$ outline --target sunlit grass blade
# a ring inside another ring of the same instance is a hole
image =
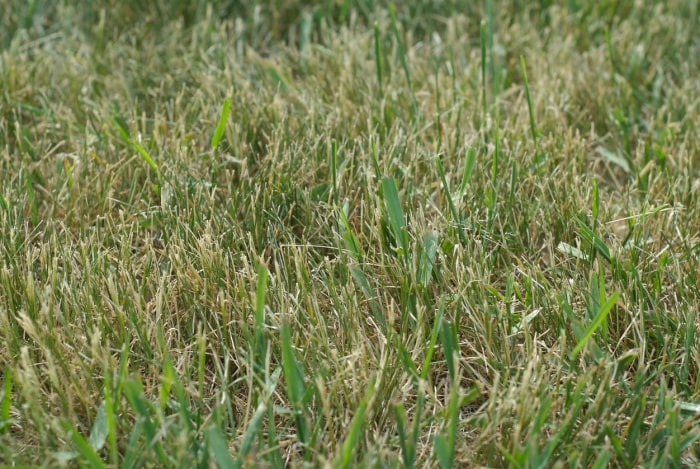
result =
[[[570,355],[571,359],[575,358],[577,354],[581,351],[588,341],[593,335],[598,328],[602,325],[606,318],[608,313],[616,303],[620,295],[619,292],[616,292],[602,304],[597,314],[593,319],[580,340]]]
[[[232,101],[232,98],[226,98],[223,103],[220,116],[212,138],[211,145],[213,149],[218,148],[225,131],[228,118]]]
[[[10,417],[11,406],[12,376],[9,366],[5,366],[3,376],[2,394],[0,396],[0,434],[6,432],[11,422]]]

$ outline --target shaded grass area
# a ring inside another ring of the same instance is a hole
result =
[[[698,463],[698,250],[700,218],[697,207],[700,36],[695,2],[484,2],[465,7],[459,2],[263,2],[63,2],[5,3],[0,42],[0,336],[0,459],[3,463],[129,467],[297,467],[410,467],[691,466]]]

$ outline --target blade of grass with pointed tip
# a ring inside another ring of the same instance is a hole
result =
[[[4,382],[3,380],[2,398],[0,405],[0,433],[3,433],[8,428],[10,420],[11,402],[12,380],[11,371],[8,365],[6,366],[3,373]]]
[[[337,142],[334,138],[331,143],[330,168],[332,183],[332,196],[334,204],[338,205],[338,197],[337,170],[338,172],[337,163],[337,153],[338,151]]]
[[[91,468],[106,468],[106,465],[86,439],[81,435],[71,422],[65,419],[61,419],[61,424],[65,430],[69,432],[71,439],[79,452],[82,455],[84,459],[88,461]]]
[[[412,100],[412,109],[411,116],[413,122],[416,119],[418,110],[418,105],[413,88],[405,51],[403,47],[397,23],[394,4],[390,2],[389,7],[392,29],[396,40],[400,60],[411,96]]]
[[[399,403],[393,407],[397,425],[397,429],[399,436],[399,440],[402,452],[402,456],[404,467],[408,469],[412,469],[415,464],[415,445],[413,441],[409,440],[405,429],[406,425],[405,409],[403,404]]]
[[[374,25],[374,35],[375,57],[376,68],[377,76],[377,80],[380,100],[383,100],[384,95],[383,91],[382,80],[381,51],[379,28],[378,24],[375,20]]]
[[[586,343],[593,335],[598,328],[602,325],[606,318],[608,313],[616,303],[620,295],[619,292],[615,292],[605,303],[601,305],[600,309],[576,346],[570,355],[571,359],[575,358],[578,353],[582,350]]]
[[[421,369],[421,377],[424,381],[427,378],[431,361],[433,356],[439,332],[442,326],[442,320],[444,313],[445,303],[444,298],[441,298],[438,307],[437,317],[435,318],[428,347],[423,365]]]
[[[522,72],[529,113],[531,134],[532,136],[536,155],[538,152],[538,136],[535,121],[534,113],[530,91],[526,65],[524,56],[520,55],[521,68]]]
[[[339,467],[346,468],[350,465],[352,456],[361,453],[356,448],[364,423],[365,414],[369,403],[375,391],[375,380],[373,378],[368,385],[368,389],[359,406],[351,422],[348,434],[341,448],[340,461]]]
[[[420,285],[426,287],[431,279],[433,267],[437,250],[437,246],[438,236],[436,232],[430,231],[424,235],[422,249],[419,262],[417,279]]]
[[[306,443],[308,436],[308,427],[304,413],[304,409],[303,401],[306,388],[303,375],[296,360],[292,346],[289,325],[285,322],[281,325],[282,347],[282,365],[286,383],[287,394],[293,406],[295,423],[297,430],[297,438],[302,443]]]
[[[214,132],[211,143],[212,148],[216,149],[218,147],[221,140],[224,134],[228,117],[229,116],[230,108],[232,102],[232,98],[227,98],[223,103],[221,112],[220,117]]]
[[[259,434],[263,419],[267,410],[265,403],[260,403],[250,421],[243,438],[239,451],[239,455],[234,467],[237,468],[242,466],[243,462],[250,451],[256,436]]]
[[[115,413],[115,405],[113,394],[112,372],[107,370],[104,374],[104,384],[105,406],[106,419],[108,434],[109,452],[112,465],[116,466],[119,456],[117,445],[116,426],[117,419]]]
[[[438,172],[441,179],[448,203],[449,208],[453,218],[455,224],[460,225],[461,219],[455,206],[449,186],[448,186],[441,158],[437,156],[436,161]],[[460,239],[463,244],[467,244],[466,238],[462,229],[458,229]]]
[[[104,401],[98,409],[98,411],[90,433],[89,440],[90,445],[95,451],[99,451],[104,447],[108,434],[107,413],[106,404]]]
[[[241,466],[231,457],[226,439],[218,428],[212,426],[206,429],[204,433],[204,439],[210,454],[217,467],[220,469],[234,469]]]
[[[458,351],[456,341],[454,338],[454,325],[448,321],[443,321],[441,331],[441,339],[442,341],[444,354],[448,368],[449,374],[453,381],[456,380],[457,369],[455,361],[456,356],[455,355]]]
[[[265,318],[265,297],[267,289],[268,277],[269,273],[267,267],[261,263],[258,267],[258,277],[256,289],[255,324],[255,336],[254,343],[256,371],[262,373],[265,368],[265,360],[267,352],[267,345],[264,334]]]
[[[369,303],[370,308],[382,329],[383,332],[386,333],[387,327],[386,319],[377,299],[377,295],[376,294],[370,285],[368,280],[364,273],[359,268],[351,268],[350,273],[356,281],[365,295]]]
[[[361,263],[363,258],[363,252],[358,239],[354,232],[352,231],[347,219],[345,207],[339,209],[342,222],[342,236],[346,248],[350,253],[351,257],[357,262]]]
[[[385,200],[386,208],[392,230],[401,255],[408,261],[408,235],[406,230],[404,214],[401,206],[395,181],[392,177],[387,177],[382,180],[382,187]]]
[[[610,250],[604,242],[592,229],[588,227],[586,223],[577,216],[574,219],[580,228],[579,234],[587,241],[594,246],[595,250],[603,256],[606,261],[611,262],[611,257]]]
[[[131,406],[143,423],[143,430],[147,439],[148,445],[154,446],[160,462],[166,466],[170,464],[170,460],[165,453],[162,446],[159,433],[151,417],[151,413],[149,409],[152,405],[143,397],[143,392],[139,383],[129,380],[123,383],[123,390],[126,397]]]
[[[476,150],[470,148],[467,152],[465,160],[465,164],[461,181],[459,193],[459,199],[461,200],[464,195],[468,181],[470,178],[475,164],[476,156]]]
[[[113,114],[112,121],[116,126],[122,138],[130,145],[137,150],[137,151],[147,164],[158,174],[158,166],[147,151],[135,140],[131,138],[127,125],[123,118],[117,114]]]

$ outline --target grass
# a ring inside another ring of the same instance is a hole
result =
[[[0,9],[0,359],[0,463],[17,465],[115,467],[690,467],[700,464],[700,393],[698,341],[700,214],[698,209],[700,56],[696,2],[663,2],[462,2],[409,0],[392,5],[367,1],[224,1],[86,2],[8,1]]]

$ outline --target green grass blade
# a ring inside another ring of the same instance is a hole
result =
[[[458,232],[460,240],[463,244],[467,244],[467,240],[463,230],[460,228],[461,222],[461,218],[454,203],[452,196],[444,171],[441,157],[436,158],[436,163],[439,175],[441,179],[443,187],[451,214],[454,221],[458,226]]]
[[[341,452],[337,467],[346,468],[350,466],[353,455],[357,456],[361,451],[358,450],[357,445],[359,439],[364,425],[365,414],[369,403],[375,391],[375,382],[373,378],[368,385],[368,389],[352,419],[348,434],[341,448]]]
[[[218,428],[211,426],[204,431],[204,441],[209,451],[211,457],[219,469],[235,469],[241,465],[231,457],[226,439]]]
[[[160,439],[159,433],[151,417],[151,409],[152,405],[143,397],[143,392],[141,386],[135,381],[130,380],[123,383],[123,390],[129,403],[143,423],[143,430],[149,444],[154,446],[158,457],[161,463],[165,465],[169,465],[170,461],[163,449]]]
[[[366,276],[362,270],[353,267],[349,271],[365,295],[369,303],[371,310],[383,331],[386,332],[387,328],[387,324],[385,316],[377,299],[378,298],[374,290],[371,286]]]
[[[103,447],[106,441],[109,431],[108,427],[106,403],[104,401],[98,409],[98,411],[93,424],[89,438],[90,446],[96,451],[100,451]]]
[[[9,426],[10,422],[11,403],[12,381],[12,375],[9,366],[5,366],[3,374],[3,380],[2,393],[0,403],[0,434],[4,433]]]
[[[295,357],[291,341],[291,336],[288,324],[286,322],[281,325],[282,351],[282,365],[286,383],[287,393],[293,407],[295,424],[297,429],[297,438],[302,443],[308,442],[308,427],[305,415],[304,398],[306,391],[306,386],[304,381],[304,377]]]
[[[256,288],[255,321],[255,342],[254,346],[255,354],[255,362],[258,372],[262,372],[265,367],[265,362],[267,351],[267,345],[265,337],[265,298],[267,290],[268,279],[269,273],[267,267],[261,263],[258,267],[258,278]]]
[[[73,425],[72,423],[65,419],[61,419],[61,423],[64,429],[69,432],[71,439],[79,452],[92,468],[106,468],[107,467],[95,450],[90,444],[78,431]]]
[[[439,333],[442,329],[442,319],[444,314],[445,302],[443,297],[439,302],[437,315],[434,321],[429,343],[423,365],[421,369],[421,377],[424,381],[427,378],[431,361],[433,356]]]
[[[418,105],[413,88],[410,72],[407,61],[407,57],[403,46],[398,28],[394,4],[390,2],[389,6],[389,10],[391,21],[392,30],[396,39],[399,57],[404,73],[409,91],[411,95],[412,103],[411,113],[412,121],[415,121],[418,111]]]
[[[337,142],[334,138],[331,143],[330,168],[332,184],[332,192],[333,202],[338,206],[338,168],[337,161],[338,151]]]
[[[430,231],[423,236],[423,246],[421,252],[418,269],[417,278],[419,284],[426,288],[431,278],[437,250],[438,240],[438,234],[434,231]]]
[[[408,236],[406,229],[404,214],[401,206],[395,181],[392,177],[387,177],[382,180],[382,185],[386,208],[391,228],[393,232],[400,254],[406,259],[408,258]]]
[[[520,55],[520,60],[526,96],[528,107],[530,121],[530,125],[531,133],[535,149],[535,153],[538,154],[538,135],[537,128],[535,123],[535,119],[533,106],[531,96],[528,78],[526,65],[524,56]]]
[[[376,71],[377,75],[377,80],[379,95],[380,100],[383,100],[384,96],[382,81],[382,59],[380,37],[379,27],[377,22],[375,21],[373,26],[374,36],[375,60]]]
[[[406,431],[406,412],[403,404],[400,403],[393,406],[394,413],[397,425],[397,431],[399,435],[399,440],[402,452],[403,466],[408,469],[412,469],[415,464],[415,445],[413,441],[409,440]]]
[[[218,147],[226,129],[226,125],[229,114],[232,101],[232,98],[227,98],[224,102],[222,108],[219,120],[216,127],[211,143],[212,148],[215,149]]]
[[[131,144],[137,151],[146,162],[152,170],[158,174],[159,170],[157,165],[154,160],[143,146],[138,142],[134,140],[131,140]]]
[[[620,295],[619,292],[615,292],[605,303],[601,305],[600,309],[597,314],[593,319],[591,323],[584,333],[582,337],[570,355],[571,359],[575,358],[578,353],[582,350],[588,340],[592,337],[595,332],[603,323],[606,319],[608,313],[616,303]]]
[[[266,405],[262,402],[256,410],[249,423],[240,446],[238,458],[234,467],[241,467],[248,454],[250,453],[253,443],[260,432],[260,429],[267,410]]]
[[[476,159],[476,149],[470,148],[467,152],[465,162],[462,178],[459,191],[459,200],[461,200],[466,190],[467,184],[472,174]]]

